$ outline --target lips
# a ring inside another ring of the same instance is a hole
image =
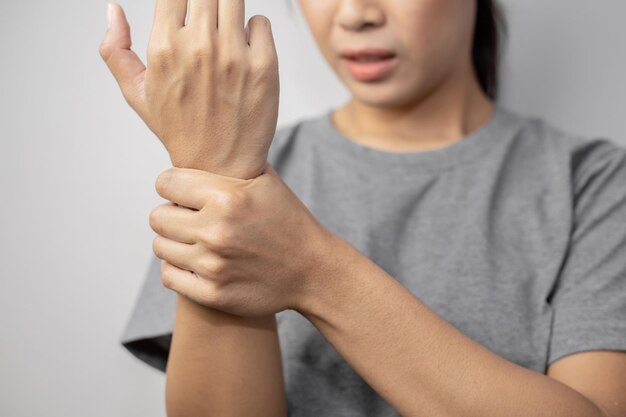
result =
[[[356,79],[360,81],[374,81],[382,78],[391,72],[397,64],[398,60],[395,53],[391,50],[380,48],[363,48],[361,49],[345,49],[341,51],[340,56],[345,60],[346,68],[351,75]]]
[[[340,52],[340,56],[346,59],[361,61],[371,61],[385,59],[395,56],[395,53],[389,49],[369,47],[368,48],[354,49],[345,49]]]

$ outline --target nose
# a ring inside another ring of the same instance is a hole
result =
[[[369,0],[339,0],[339,5],[335,20],[338,25],[347,30],[360,30],[369,26],[380,26],[384,21],[384,13],[377,1]]]

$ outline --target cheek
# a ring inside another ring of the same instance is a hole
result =
[[[463,58],[462,53],[471,43],[473,16],[473,10],[472,5],[475,1],[467,0],[415,0],[406,2],[402,9],[403,13],[397,14],[398,28],[404,28],[400,34],[402,44],[406,47],[405,53],[408,59],[418,65],[428,67],[440,67],[457,63],[459,59]]]

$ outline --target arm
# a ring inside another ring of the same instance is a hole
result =
[[[303,301],[300,310],[359,374],[403,416],[450,417],[454,416],[473,417],[539,417],[613,417],[624,416],[624,411],[618,414],[617,401],[624,403],[623,387],[626,382],[626,363],[623,356],[613,359],[613,364],[621,363],[621,374],[616,367],[610,378],[605,374],[605,384],[585,391],[579,391],[549,376],[541,374],[512,363],[475,342],[439,316],[384,271],[353,247],[339,239],[329,253],[328,265],[334,265],[333,270],[326,269],[316,277],[316,289]],[[579,386],[603,381],[597,371],[593,380],[579,382]],[[562,380],[566,380],[565,372],[559,371]],[[587,396],[580,392],[596,394]]]
[[[177,294],[176,317],[166,372],[166,408],[168,417],[206,416],[227,417],[278,417],[287,415],[280,349],[275,316],[243,317],[233,315],[195,303],[183,295]],[[197,162],[184,167],[223,174],[206,162]],[[252,172],[234,168],[229,171],[242,178],[248,178]]]
[[[100,53],[118,82],[126,100],[164,144],[175,166],[206,170],[226,176],[248,179],[262,174],[268,151],[276,126],[278,107],[278,77],[277,58],[269,23],[264,16],[252,17],[243,31],[244,1],[218,2],[197,2],[189,11],[187,24],[183,26],[186,12],[185,2],[157,0],[154,27],[148,49],[149,68],[145,66],[131,49],[130,27],[121,8],[115,4],[111,10],[111,24],[100,47]],[[188,416],[199,417],[286,416],[286,406],[276,322],[273,314],[254,318],[242,318],[196,304],[177,294],[176,316],[166,372],[166,406],[169,417]],[[219,17],[219,37],[216,29]]]
[[[252,317],[240,317],[198,304],[177,293],[176,316],[166,372],[166,408],[168,417],[207,416],[231,416],[278,417],[287,415],[280,348],[275,315]],[[229,175],[244,178],[254,177],[253,170],[244,170],[234,167],[215,167],[205,161],[184,164],[186,168],[199,169],[224,175],[223,170],[230,168]]]
[[[166,390],[166,408],[168,417],[189,416],[264,416],[271,417],[287,415],[282,375],[280,350],[276,328],[275,316],[252,318],[242,318],[205,307],[191,301],[185,297],[177,294],[176,318],[167,367]]]

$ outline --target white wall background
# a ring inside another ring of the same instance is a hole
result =
[[[106,27],[106,1],[70,1],[0,0],[0,330],[0,415],[9,417],[138,416],[164,416],[164,375],[135,359],[117,343],[139,290],[150,260],[153,233],[148,224],[148,213],[163,201],[154,190],[155,177],[170,164],[159,141],[124,101],[115,81],[97,52]],[[544,117],[556,125],[583,134],[607,137],[626,145],[626,24],[626,3],[622,0],[505,0],[511,35],[503,66],[502,103],[519,112]],[[290,17],[283,0],[247,0],[247,17],[263,13],[271,19],[280,59],[281,82],[280,125],[342,103],[348,93],[322,59],[299,14]],[[145,62],[145,51],[152,24],[154,1],[121,1],[131,25],[134,49]]]

